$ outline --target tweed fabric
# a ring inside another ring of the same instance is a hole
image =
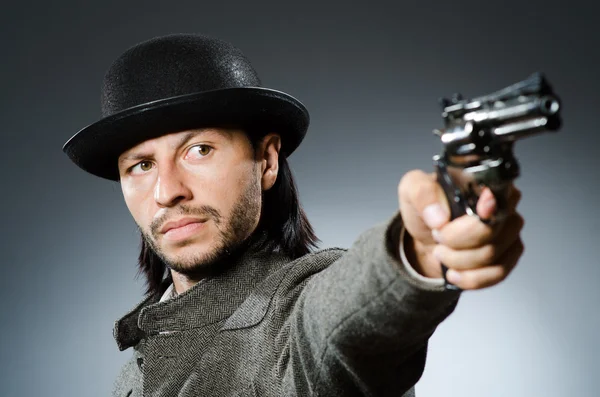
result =
[[[181,396],[414,396],[414,386],[424,371],[428,340],[437,327],[454,309],[460,293],[422,282],[412,277],[401,265],[397,248],[402,222],[397,215],[393,220],[376,226],[362,234],[349,249],[330,248],[306,255],[293,261],[278,253],[249,250],[226,274],[204,280],[187,291],[167,301],[159,302],[161,294],[146,299],[115,324],[115,337],[120,350],[133,348],[132,358],[126,363],[116,381],[112,396],[146,397]]]

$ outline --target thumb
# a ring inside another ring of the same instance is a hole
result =
[[[400,210],[406,229],[413,238],[425,244],[435,244],[431,232],[431,230],[440,228],[450,221],[450,210],[449,205],[443,190],[437,182],[435,173],[429,174],[419,170],[413,170],[405,174],[401,180],[399,186],[399,198]]]

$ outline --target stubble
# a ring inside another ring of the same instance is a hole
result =
[[[254,225],[261,209],[261,190],[260,183],[252,177],[239,199],[235,203],[229,218],[225,218],[215,207],[205,205],[198,207],[193,207],[185,205],[180,205],[153,222],[150,227],[150,233],[146,233],[140,228],[143,238],[150,249],[172,270],[190,279],[198,279],[224,271],[233,263],[235,257],[253,232]],[[172,219],[178,216],[191,216],[205,218],[213,221],[217,230],[217,235],[212,245],[207,252],[175,256],[168,256],[157,243],[160,228],[164,223],[166,219]]]

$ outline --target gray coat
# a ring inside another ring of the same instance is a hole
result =
[[[204,280],[179,296],[164,302],[159,302],[160,295],[146,299],[115,324],[114,335],[120,350],[133,348],[132,358],[125,364],[115,383],[113,396],[123,397],[196,396],[413,396],[415,384],[423,374],[428,340],[438,325],[454,310],[459,294],[421,281],[406,271],[397,252],[401,221],[398,216],[389,223],[377,226],[362,234],[349,249],[324,249],[292,261],[280,254],[249,249],[238,264],[220,276]]]

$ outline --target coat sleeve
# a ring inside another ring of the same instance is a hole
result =
[[[347,251],[327,268],[311,277],[296,303],[291,319],[289,350],[290,357],[289,368],[293,378],[294,387],[316,396],[343,395],[382,396],[390,395],[399,396],[411,389],[421,376],[424,369],[428,340],[440,323],[455,309],[460,292],[444,290],[442,282],[421,277],[404,262],[399,248],[403,227],[399,214],[388,223],[381,224],[363,233]]]

